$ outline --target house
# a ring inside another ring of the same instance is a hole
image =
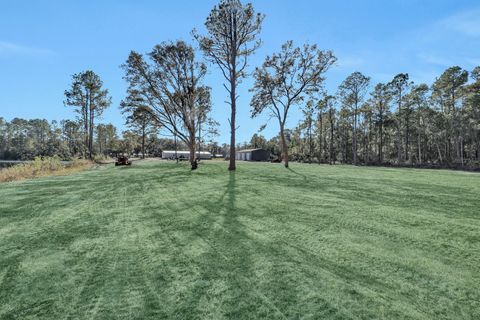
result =
[[[266,150],[259,148],[255,149],[250,149],[240,150],[236,152],[236,160],[251,161],[269,161],[270,157],[270,152]]]
[[[184,159],[186,160],[190,158],[190,152],[188,151],[176,151],[164,150],[166,151],[162,151],[162,159],[175,159],[176,156],[179,159]],[[200,152],[196,151],[195,154],[199,159],[204,160],[209,160],[213,157],[211,153],[209,152],[203,152],[205,151]]]

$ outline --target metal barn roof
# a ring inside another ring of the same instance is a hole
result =
[[[181,150],[177,151],[173,150],[174,151],[169,150],[165,150],[161,152],[170,153],[174,153],[176,152],[178,154],[182,153],[183,154],[188,154],[191,152],[187,151],[182,151],[184,150],[180,151]],[[197,154],[210,155],[211,154],[210,152],[202,151],[201,152],[195,151],[195,154]]]
[[[239,153],[251,152],[261,150],[265,150],[261,148],[257,148],[255,149],[247,149],[236,151]]]

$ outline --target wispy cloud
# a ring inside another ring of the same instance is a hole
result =
[[[441,22],[441,26],[442,26],[450,30],[455,31],[467,36],[472,37],[480,37],[480,8],[457,13],[445,19]]]
[[[9,42],[4,41],[0,41],[0,55],[16,55],[39,56],[48,56],[57,55],[54,51],[47,49],[27,46]]]

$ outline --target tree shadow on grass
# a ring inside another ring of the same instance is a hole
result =
[[[219,198],[209,199],[199,199],[192,204],[193,208],[200,208],[201,212],[188,227],[188,244],[201,244],[201,253],[192,255],[188,252],[182,251],[182,259],[187,259],[198,273],[194,277],[193,285],[182,299],[182,303],[176,306],[175,313],[185,315],[188,319],[191,314],[203,315],[199,318],[216,318],[247,319],[254,318],[271,319],[286,318],[272,299],[284,297],[286,301],[296,301],[298,293],[288,274],[272,282],[258,277],[258,272],[278,275],[276,266],[282,256],[271,244],[255,237],[251,230],[246,224],[252,214],[250,206],[245,206],[245,197],[249,195],[243,191],[237,180],[238,173],[230,172],[225,187]],[[279,290],[271,290],[270,285]],[[282,291],[279,296],[277,291]],[[242,199],[237,199],[241,195]]]
[[[181,259],[187,261],[199,273],[189,275],[194,277],[193,284],[182,298],[182,302],[175,307],[175,314],[180,314],[189,319],[194,313],[202,319],[224,317],[237,319],[246,317],[252,311],[247,308],[256,308],[257,298],[245,287],[249,285],[247,278],[252,272],[252,265],[251,256],[253,248],[242,223],[238,220],[238,216],[242,214],[242,210],[237,207],[237,189],[235,172],[230,172],[224,188],[219,198],[197,198],[192,204],[192,210],[197,209],[199,213],[189,226],[184,230],[188,232],[188,245],[193,247],[200,246],[200,254],[193,254],[183,251]]]
[[[298,172],[294,170],[290,167],[287,167],[286,169],[291,172],[299,176],[303,177],[304,180],[307,180],[307,176]]]

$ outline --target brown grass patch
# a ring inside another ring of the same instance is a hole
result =
[[[93,164],[91,161],[76,159],[66,165],[57,157],[36,157],[34,161],[22,164],[15,165],[6,169],[0,170],[0,182],[5,182],[21,180],[34,178],[48,176],[55,176],[66,175],[91,168]]]

